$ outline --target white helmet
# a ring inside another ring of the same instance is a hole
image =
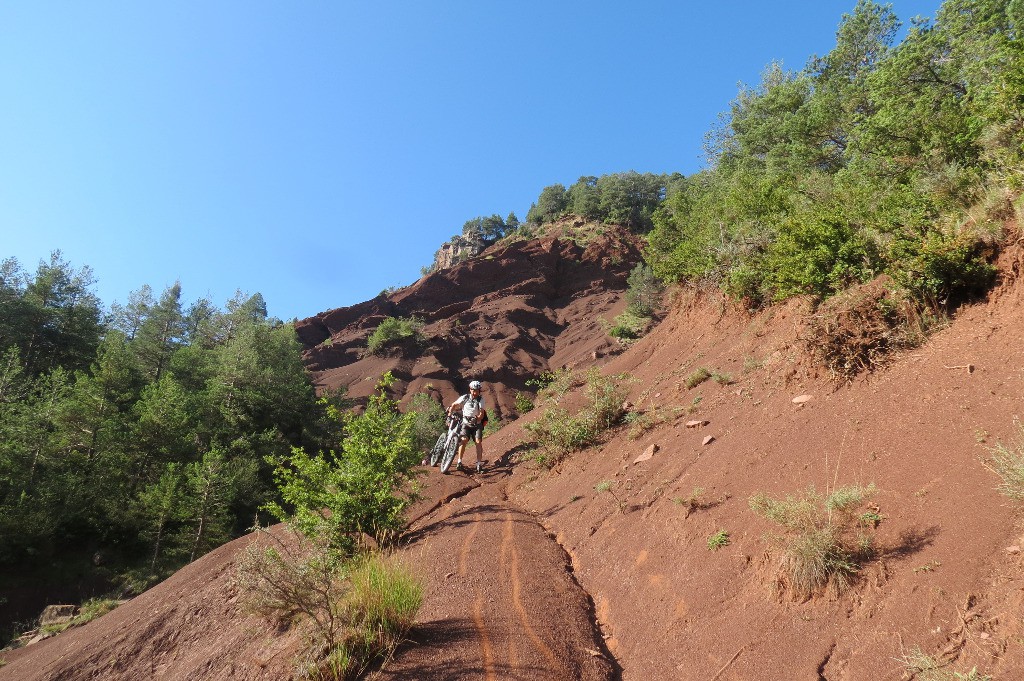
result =
[[[475,381],[470,382],[469,387],[470,390],[480,390],[482,389],[482,385],[480,381],[473,380]]]

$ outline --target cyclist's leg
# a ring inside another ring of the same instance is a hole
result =
[[[482,427],[479,427],[474,434],[474,440],[476,452],[476,467],[478,472],[481,471],[483,454],[482,437]]]

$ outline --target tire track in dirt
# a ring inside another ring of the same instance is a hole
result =
[[[410,529],[402,552],[421,569],[425,582],[424,603],[409,641],[397,652],[394,659],[378,673],[381,680],[454,681],[606,681],[617,678],[614,661],[595,650],[601,648],[592,624],[589,598],[567,572],[563,549],[553,542],[535,517],[502,498],[496,485],[488,485],[478,477],[474,481],[485,483],[461,497],[452,498],[435,510],[422,515]],[[447,495],[450,475],[442,481],[435,481],[434,488]]]
[[[475,589],[475,596],[473,606],[473,618],[474,626],[479,636],[482,650],[485,677],[486,681],[496,681],[493,646],[491,642],[491,637],[483,616],[484,598],[479,589]],[[461,545],[459,555],[459,577],[466,577],[468,573],[468,556],[481,525],[481,513],[473,513],[471,529]]]
[[[484,604],[483,595],[478,593],[474,601],[474,613],[473,618],[476,629],[480,637],[483,654],[485,677],[487,681],[496,681],[493,648],[488,630],[485,624],[483,616],[483,608]]]
[[[511,563],[510,570],[512,585],[512,600],[521,624],[537,650],[543,654],[551,664],[554,669],[559,669],[564,673],[568,673],[552,651],[539,636],[530,621],[530,617],[525,608],[522,601],[522,582],[520,578],[518,552],[512,542],[514,529],[511,512],[506,510],[501,551],[501,556],[511,554]]]

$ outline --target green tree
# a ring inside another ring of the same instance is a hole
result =
[[[156,305],[151,308],[147,316],[140,326],[132,345],[138,356],[140,365],[145,375],[152,380],[159,380],[172,354],[181,342],[184,331],[181,304],[181,284],[177,282],[164,291]]]
[[[299,448],[293,448],[291,454],[276,461],[275,476],[283,503],[272,502],[266,507],[278,518],[289,522],[308,536],[325,538],[343,554],[351,555],[358,546],[360,533],[367,532],[380,543],[387,543],[395,538],[402,525],[402,513],[411,501],[409,486],[421,456],[414,446],[412,433],[413,417],[398,411],[396,403],[386,395],[395,378],[386,373],[362,414],[347,413],[344,417],[345,436],[340,452],[331,451],[314,456]]]
[[[527,222],[534,224],[543,224],[554,220],[562,216],[568,207],[568,193],[563,184],[555,184],[543,188],[537,202],[532,205],[527,215]]]

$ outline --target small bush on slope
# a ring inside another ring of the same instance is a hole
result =
[[[365,554],[345,560],[323,538],[309,539],[292,529],[293,537],[284,541],[264,530],[258,535],[265,540],[253,542],[244,553],[237,572],[242,606],[248,612],[302,627],[311,645],[299,666],[310,679],[356,679],[374,660],[387,660],[409,631],[422,601],[423,586],[404,566],[380,554]]]
[[[1017,442],[1011,446],[1000,443],[990,449],[991,456],[986,463],[987,467],[1001,477],[1002,483],[998,488],[1001,493],[1016,501],[1024,501],[1024,425],[1018,422],[1017,426],[1019,434]]]
[[[387,347],[411,339],[418,340],[423,326],[423,321],[415,318],[404,318],[386,317],[378,326],[369,337],[367,343],[367,351],[372,354],[379,354]]]
[[[783,534],[772,538],[781,550],[777,586],[790,591],[795,598],[804,600],[822,592],[837,596],[851,584],[862,562],[872,556],[872,533],[875,523],[863,521],[859,512],[876,490],[873,485],[841,487],[824,497],[812,487],[799,495],[778,500],[760,492],[750,498],[750,506],[754,512],[783,527]]]
[[[539,419],[525,426],[533,435],[541,453],[539,459],[549,466],[553,465],[568,453],[586,448],[596,443],[603,433],[618,423],[623,413],[622,405],[627,395],[625,384],[626,375],[602,376],[595,367],[586,373],[586,387],[587,405],[574,415],[557,403],[574,382],[571,374],[565,374],[538,394],[548,403]],[[559,389],[552,390],[557,383]]]

